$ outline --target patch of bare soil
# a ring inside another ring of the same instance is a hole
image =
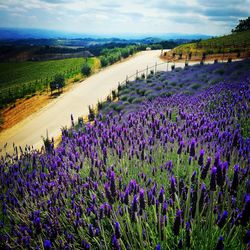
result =
[[[3,122],[0,129],[3,130],[11,127],[23,120],[30,115],[35,112],[39,110],[47,104],[51,99],[50,95],[46,93],[47,94],[44,94],[36,95],[27,99],[21,99],[16,101],[16,103],[2,110],[2,114]]]

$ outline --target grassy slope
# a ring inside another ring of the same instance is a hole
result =
[[[11,87],[15,85],[23,84],[33,82],[37,80],[39,81],[53,78],[56,74],[60,73],[65,75],[69,74],[79,73],[85,59],[83,58],[75,58],[71,59],[55,60],[50,61],[38,62],[29,62],[7,63],[0,63],[0,89],[3,89]],[[95,58],[88,58],[88,65],[93,66]]]
[[[177,53],[200,52],[205,52],[208,54],[212,54],[226,52],[224,53],[230,52],[249,50],[250,48],[250,30],[248,31],[228,35],[216,38],[212,38],[210,39],[204,40],[198,43],[194,43],[184,44],[177,47],[173,50]]]

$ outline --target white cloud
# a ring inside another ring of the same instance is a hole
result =
[[[108,32],[117,33],[163,33],[172,32],[193,33],[222,34],[228,32],[236,24],[238,19],[249,16],[250,0],[244,0],[240,1],[236,0],[181,0],[177,1],[161,0],[126,0],[122,1],[110,0],[69,0],[9,0],[8,2],[0,0],[0,11],[5,14],[0,19],[1,23],[6,23],[11,17],[12,13],[25,13],[23,19],[19,16],[18,23],[24,27],[31,27],[48,28],[48,22],[51,29],[64,29],[72,31],[83,32],[104,33]],[[25,15],[37,17],[35,22],[25,17]],[[14,20],[8,24],[13,26]]]

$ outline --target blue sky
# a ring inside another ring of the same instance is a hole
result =
[[[198,33],[214,35],[222,35],[230,32],[233,27],[237,24],[239,19],[245,18],[250,15],[250,0],[184,0],[173,1],[163,0],[63,0],[0,0],[0,27],[7,27],[38,28],[68,31],[72,32],[102,34],[122,34],[126,33],[135,34],[147,34],[182,33],[191,34]]]

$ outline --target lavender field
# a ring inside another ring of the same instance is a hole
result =
[[[16,148],[16,155],[2,157],[0,161],[0,249],[7,249],[181,249],[248,249],[250,245],[250,78],[250,60],[232,63],[193,66],[168,72],[151,73],[147,78],[144,74],[134,81],[121,86],[103,103],[98,104],[98,114],[91,114],[91,122],[78,124],[72,115],[72,128],[62,130],[62,142],[55,148],[53,140],[46,144],[46,151],[33,151],[29,148],[23,149]]]

